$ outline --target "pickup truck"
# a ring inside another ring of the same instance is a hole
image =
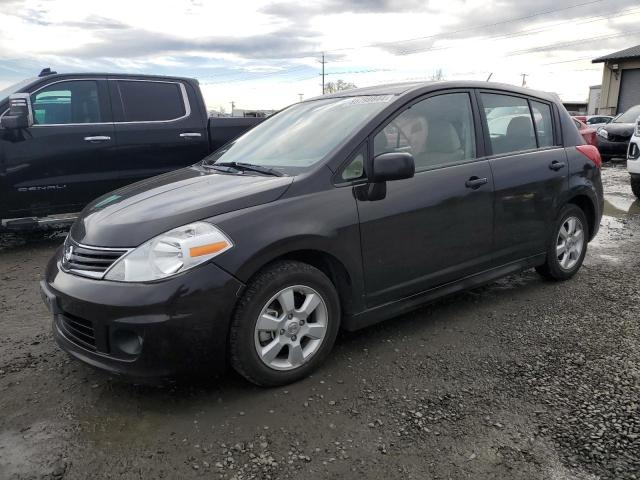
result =
[[[95,197],[137,181],[193,164],[263,120],[262,118],[209,117],[197,79],[142,75],[85,73],[71,74],[58,74],[45,68],[39,75],[0,91],[0,231],[70,223],[79,211]]]

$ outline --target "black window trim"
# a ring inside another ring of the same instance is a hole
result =
[[[112,123],[120,125],[121,124],[125,125],[132,124],[159,124],[176,122],[188,118],[191,114],[191,108],[186,88],[183,82],[175,80],[163,80],[141,79],[122,78],[114,77],[110,77],[106,80],[110,82],[131,81],[153,83],[164,83],[175,84],[179,86],[182,95],[183,105],[185,109],[185,114],[181,116],[172,119],[162,120],[132,121],[116,121]],[[116,82],[116,90],[118,93],[118,99],[120,103],[122,112],[124,113],[124,103],[120,91],[119,86]]]
[[[369,156],[369,143],[366,139],[358,145],[347,157],[347,158],[340,166],[332,176],[332,181],[335,187],[355,186],[368,183],[368,170],[367,159]],[[357,178],[346,180],[342,178],[342,174],[344,171],[356,157],[360,153],[364,154],[363,175]]]
[[[563,148],[558,126],[559,124],[555,109],[554,103],[538,97],[521,94],[505,90],[481,89],[476,89],[476,98],[481,121],[484,135],[486,158],[499,158],[535,152],[559,149]],[[482,94],[488,94],[508,96],[524,99],[527,103],[532,120],[533,127],[536,140],[536,148],[496,154],[493,153],[490,135],[482,98]],[[551,109],[552,115],[552,122],[554,145],[546,147],[539,147],[538,135],[531,105],[531,101],[548,105]]]
[[[40,91],[53,85],[60,83],[83,81],[95,81],[98,87],[99,101],[101,105],[105,102],[109,105],[109,110],[105,112],[111,119],[111,107],[108,95],[108,93],[106,98],[102,98],[106,93],[101,92],[100,85],[107,80],[105,77],[83,77],[79,78],[66,78],[43,84],[32,92],[28,92],[30,97],[36,94]],[[113,125],[112,120],[107,122],[70,123],[56,124],[33,124],[28,128],[66,127],[75,126],[107,125]],[[2,114],[4,115],[9,111],[8,110]]]
[[[371,171],[374,155],[374,151],[373,147],[374,137],[388,125],[395,118],[414,105],[430,98],[443,95],[461,93],[466,93],[469,98],[471,109],[474,135],[475,139],[475,156],[474,158],[451,163],[437,165],[427,168],[415,171],[415,175],[441,169],[474,163],[485,159],[486,152],[483,137],[484,128],[480,121],[479,108],[472,88],[455,88],[433,91],[412,99],[399,107],[388,115],[372,132],[368,137],[367,141],[368,145],[368,153],[365,164],[365,176],[369,176],[367,172]]]

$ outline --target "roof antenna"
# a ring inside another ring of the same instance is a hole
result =
[[[486,82],[489,82],[493,74],[493,72],[491,72],[488,77],[487,76]]]
[[[52,69],[48,67],[43,69],[42,69],[39,75],[37,76],[42,77],[57,74],[57,72],[50,70]]]

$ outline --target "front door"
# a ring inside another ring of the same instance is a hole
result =
[[[504,264],[544,252],[558,207],[558,202],[563,191],[567,189],[568,179],[568,170],[566,153],[554,128],[552,104],[528,98],[487,92],[481,92],[480,99],[483,120],[487,126],[489,147],[492,151],[490,162],[494,177],[495,199],[495,258],[497,263]]]
[[[368,306],[374,306],[399,299],[489,268],[491,255],[493,228],[493,179],[488,161],[477,159],[476,130],[477,118],[473,113],[471,92],[463,91],[431,96],[411,105],[386,124],[373,138],[373,156],[392,151],[406,151],[413,154],[416,165],[416,175],[411,179],[387,182],[386,198],[377,201],[357,200],[360,219],[362,254]]]
[[[105,80],[97,79],[60,80],[45,86],[31,94],[34,126],[18,131],[0,130],[0,134],[5,160],[6,184],[6,217],[13,218],[28,216],[45,216],[50,214],[76,212],[80,210],[93,198],[112,189],[118,173],[110,170],[108,166],[115,149],[115,138]]]

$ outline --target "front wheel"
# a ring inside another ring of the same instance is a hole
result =
[[[546,260],[543,265],[536,267],[537,272],[547,278],[555,280],[566,280],[574,276],[582,264],[587,251],[588,225],[584,211],[575,205],[569,204],[563,207],[553,229],[548,245]]]
[[[323,272],[308,264],[292,261],[284,261],[273,264],[258,274],[249,284],[234,313],[231,325],[229,341],[230,360],[234,369],[248,380],[260,386],[276,386],[291,383],[308,375],[327,357],[335,341],[340,324],[340,307],[338,295],[332,282]]]

